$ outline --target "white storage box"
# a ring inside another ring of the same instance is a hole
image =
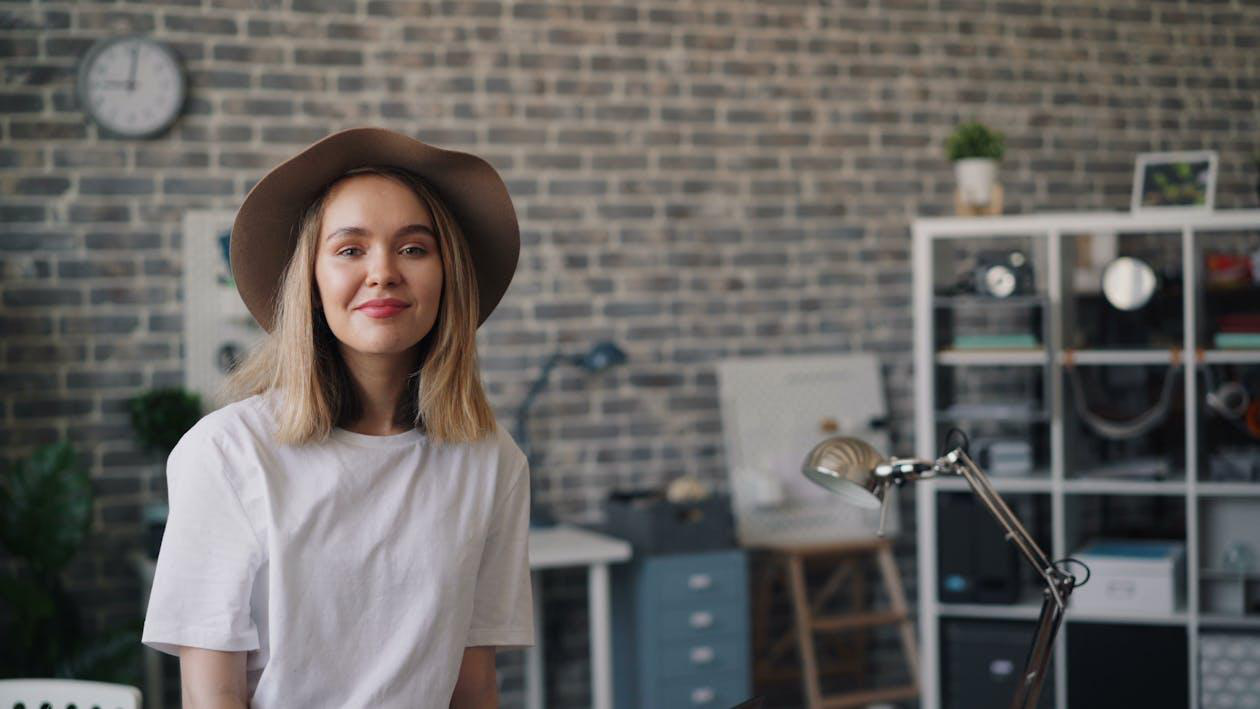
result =
[[[1095,540],[1072,556],[1090,567],[1089,581],[1075,590],[1069,600],[1069,608],[1086,612],[1118,612],[1128,614],[1170,614],[1183,608],[1185,543],[1178,541],[1133,540]]]

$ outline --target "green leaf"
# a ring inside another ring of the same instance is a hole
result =
[[[0,482],[0,544],[27,563],[37,577],[55,576],[65,566],[77,551],[85,538],[91,522],[92,492],[88,473],[78,462],[72,446],[66,440],[40,447],[28,458],[13,465]]]
[[[201,418],[202,412],[201,400],[198,394],[179,388],[161,388],[145,392],[130,401],[132,427],[144,449],[151,452],[157,449],[167,454],[173,449],[183,435]]]

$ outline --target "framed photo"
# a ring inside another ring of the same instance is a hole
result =
[[[1136,161],[1131,202],[1131,211],[1170,210],[1209,211],[1213,210],[1218,166],[1218,157],[1216,151],[1187,151],[1181,152],[1146,153],[1139,154]]]

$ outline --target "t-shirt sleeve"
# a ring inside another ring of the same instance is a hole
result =
[[[467,646],[528,647],[535,644],[530,563],[528,553],[530,494],[527,463],[522,459],[518,475],[514,477],[493,515],[484,547],[477,577],[472,618]]]
[[[223,651],[244,651],[260,649],[258,630],[249,611],[254,578],[263,560],[262,547],[228,474],[229,461],[212,438],[191,429],[171,452],[167,462],[169,511],[150,593],[141,642],[165,653],[178,654],[180,645]]]

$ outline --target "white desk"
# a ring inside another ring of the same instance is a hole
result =
[[[588,594],[592,709],[612,709],[611,638],[611,609],[608,564],[628,560],[632,554],[632,546],[624,540],[568,525],[559,525],[549,528],[530,530],[529,553],[533,575],[535,636],[536,644],[527,650],[527,673],[526,678],[527,706],[531,709],[543,708],[543,658],[546,650],[543,645],[544,625],[540,572],[546,569],[577,566],[588,566]]]
[[[543,620],[540,572],[547,569],[577,566],[588,566],[588,576],[590,627],[590,653],[593,709],[612,709],[611,646],[611,612],[608,564],[628,560],[632,554],[631,545],[626,541],[568,525],[558,525],[550,528],[530,530],[529,551],[533,579],[536,645],[527,650],[527,666],[526,685],[528,706],[532,709],[541,709],[543,686]],[[145,706],[149,709],[161,709],[163,692],[162,667],[159,652],[145,646]],[[156,561],[136,552],[131,558],[140,576],[143,596],[141,612],[144,616]]]

